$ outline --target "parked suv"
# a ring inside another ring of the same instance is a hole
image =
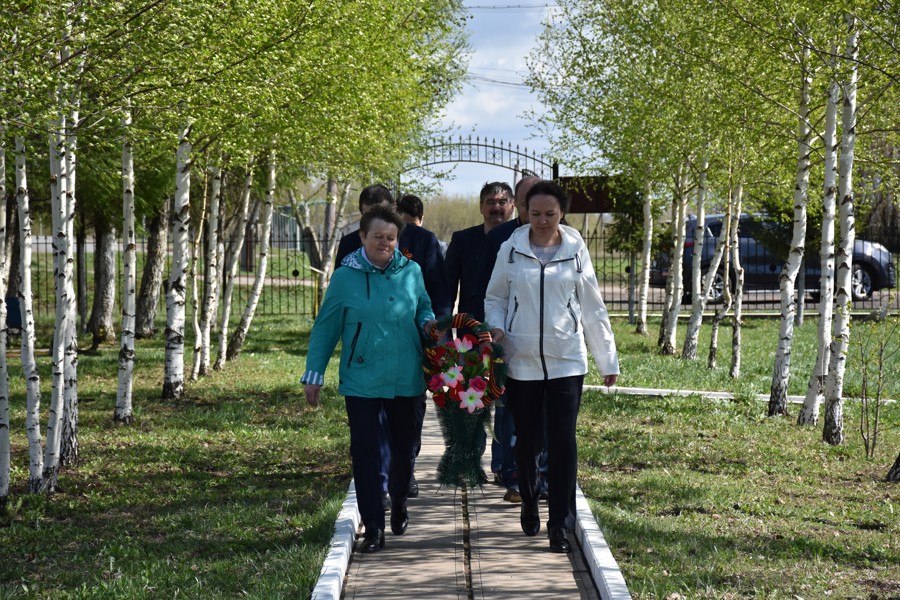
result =
[[[778,227],[761,215],[741,214],[738,232],[741,264],[744,269],[744,290],[778,290],[780,286],[779,278],[785,261],[771,248],[781,243],[785,251],[789,246],[789,232],[779,233]],[[869,299],[874,291],[894,287],[896,282],[895,267],[891,253],[881,244],[857,239],[854,243],[852,281],[852,298],[856,301]],[[717,242],[723,230],[723,215],[711,215],[706,218],[705,237],[701,266],[704,276],[712,260]],[[695,242],[696,218],[687,219],[683,268],[685,295],[690,297],[692,284],[690,275]],[[805,263],[805,290],[816,293],[819,288],[821,269],[817,248],[808,247]],[[670,268],[670,258],[668,253],[662,252],[657,254],[651,266],[650,285],[654,287],[665,287]],[[723,269],[720,265],[713,283],[709,302],[721,302],[724,284]],[[733,290],[734,278],[733,273],[730,279]]]

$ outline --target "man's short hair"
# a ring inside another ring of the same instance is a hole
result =
[[[397,204],[397,212],[408,215],[413,218],[422,219],[424,215],[424,209],[423,204],[420,198],[411,194],[406,194],[400,198]]]
[[[480,195],[480,203],[484,203],[487,198],[498,194],[502,194],[506,195],[508,199],[512,200],[513,196],[513,191],[509,184],[502,182],[488,182],[481,188]]]
[[[360,220],[360,230],[363,234],[367,234],[371,225],[374,220],[380,220],[390,224],[394,224],[397,228],[399,234],[405,226],[405,223],[398,213],[390,206],[377,205],[364,212]]]
[[[382,184],[374,184],[363,189],[360,194],[359,201],[359,209],[361,213],[365,212],[364,207],[376,205],[386,202],[392,206],[395,202],[389,189]]]
[[[537,178],[537,176],[529,172],[523,176],[520,180],[516,182],[515,186],[515,190],[514,192],[517,197],[518,191],[523,184],[528,180],[532,178]]]
[[[568,213],[570,207],[571,201],[568,195],[560,185],[552,181],[546,180],[542,180],[533,185],[526,194],[526,206],[528,206],[532,197],[539,194],[544,195],[549,195],[555,197],[558,201],[561,213]]]

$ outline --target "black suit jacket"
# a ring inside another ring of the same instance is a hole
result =
[[[477,308],[478,313],[472,313],[477,320],[484,321],[484,301],[486,292],[501,245],[507,240],[517,228],[524,224],[517,218],[500,225],[491,230],[486,236],[479,267],[473,298],[473,308]]]
[[[454,232],[448,247],[445,261],[447,280],[449,286],[451,307],[455,304],[458,296],[459,300],[457,312],[462,313],[468,313],[477,319],[479,314],[483,312],[483,303],[479,307],[477,299],[477,281],[483,253],[486,237],[483,223],[472,227]]]

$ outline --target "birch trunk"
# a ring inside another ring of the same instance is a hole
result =
[[[167,196],[163,201],[161,209],[152,218],[149,229],[149,237],[145,254],[145,262],[141,280],[141,285],[137,300],[135,334],[137,339],[153,337],[157,334],[155,322],[166,258],[168,231],[171,199]]]
[[[162,398],[175,399],[182,397],[184,390],[184,342],[186,289],[189,252],[190,202],[190,162],[191,143],[189,139],[192,127],[188,126],[180,134],[176,160],[176,189],[173,208],[173,256],[166,297],[167,305],[166,352]]]
[[[780,293],[781,315],[778,340],[774,362],[767,416],[787,415],[787,392],[790,376],[792,346],[797,303],[803,301],[802,294],[797,301],[795,283],[803,262],[807,224],[807,211],[812,131],[808,118],[809,114],[809,99],[812,76],[808,68],[809,48],[804,46],[801,56],[801,89],[799,107],[797,170],[795,180],[793,214],[793,235],[787,259],[780,275]]]
[[[900,482],[900,454],[898,454],[897,458],[888,473],[886,477],[886,481],[891,482]]]
[[[8,268],[7,261],[6,226],[6,195],[7,191],[6,180],[6,129],[5,124],[0,123],[0,511],[5,507],[9,491],[11,468],[10,424],[9,409],[9,384],[7,358],[7,310],[6,299]]]
[[[25,138],[18,135],[15,139],[16,151],[16,180],[19,229],[20,262],[19,271],[19,299],[22,324],[21,339],[21,357],[26,386],[27,399],[26,404],[26,428],[29,451],[29,475],[28,488],[32,493],[40,490],[43,472],[42,438],[40,430],[40,376],[37,369],[34,350],[35,336],[31,274],[32,248],[31,218],[27,186]]]
[[[276,178],[275,159],[275,154],[273,150],[269,155],[268,168],[268,177],[266,195],[264,204],[262,221],[263,225],[260,242],[259,262],[255,280],[248,302],[240,322],[233,335],[227,351],[226,360],[233,360],[238,357],[252,321],[265,281],[274,203],[273,205]]]
[[[115,422],[130,424],[133,419],[133,410],[132,395],[135,348],[136,290],[136,244],[134,210],[134,175],[132,141],[130,137],[131,116],[127,113],[123,120],[125,135],[122,147],[123,215],[123,278],[121,344],[119,355],[119,371],[117,396],[113,418]]]
[[[644,183],[643,206],[643,241],[641,257],[641,276],[638,291],[638,311],[636,327],[636,333],[647,336],[647,306],[649,291],[649,284],[652,249],[653,227],[653,213],[652,206],[653,202],[652,187],[652,182],[647,178]]]
[[[717,365],[718,341],[718,333],[721,324],[731,307],[732,299],[730,280],[732,249],[732,234],[733,193],[730,189],[725,215],[723,221],[724,230],[721,235],[726,239],[723,254],[724,258],[723,273],[723,291],[722,304],[716,312],[712,322],[710,344],[707,362],[708,369],[715,369]]]
[[[676,212],[673,224],[674,236],[672,259],[669,276],[673,282],[671,303],[669,307],[663,342],[660,352],[663,355],[675,355],[678,316],[681,310],[684,285],[683,284],[683,266],[686,222],[687,196],[685,192],[685,177],[683,171],[679,171],[676,181]]]
[[[200,349],[202,341],[202,334],[200,320],[203,310],[200,305],[197,264],[199,259],[202,243],[204,222],[206,222],[206,215],[208,199],[208,191],[209,173],[207,169],[204,173],[204,182],[200,215],[194,227],[191,231],[191,255],[189,260],[190,268],[192,315],[192,325],[194,336],[194,342],[190,380],[195,381],[199,378],[200,364]]]
[[[210,373],[211,339],[211,328],[216,316],[217,301],[219,293],[219,215],[222,198],[222,190],[224,183],[224,175],[222,169],[218,167],[213,171],[213,182],[206,226],[206,238],[205,293],[200,324],[201,336],[199,364],[199,375],[204,376]]]
[[[41,489],[52,492],[56,488],[60,464],[60,450],[62,437],[64,402],[64,368],[68,305],[65,273],[67,268],[68,243],[66,221],[66,212],[68,189],[67,181],[68,169],[66,162],[66,112],[62,109],[54,126],[50,151],[51,194],[51,220],[53,232],[53,250],[55,305],[55,323],[51,351],[51,388]]]
[[[662,348],[665,341],[668,328],[668,321],[674,297],[674,279],[673,272],[675,263],[673,255],[670,261],[670,270],[669,275],[666,279],[665,292],[661,317],[661,322],[657,342],[657,346]],[[677,235],[675,233],[675,222],[678,212],[678,204],[674,194],[671,206],[673,236],[672,249],[676,242]]]
[[[834,246],[837,169],[836,163],[837,155],[836,133],[837,125],[837,106],[840,96],[840,89],[836,81],[830,85],[826,107],[824,142],[824,160],[825,164],[822,227],[820,252],[821,268],[820,283],[819,316],[817,331],[818,347],[815,367],[811,374],[803,406],[798,416],[797,425],[814,425],[818,422],[820,406],[824,396],[824,388],[830,356],[830,332],[832,323],[835,256]]]
[[[86,326],[92,335],[91,351],[95,350],[103,343],[112,343],[116,341],[115,328],[113,319],[116,291],[116,277],[117,237],[115,227],[102,216],[95,222],[94,283],[94,294],[91,315]]]
[[[698,180],[696,224],[694,234],[691,275],[692,281],[692,311],[687,327],[682,352],[682,359],[692,360],[696,359],[700,328],[707,301],[701,267],[704,250],[706,231],[705,221],[706,217],[705,211],[706,182],[709,163],[709,153],[708,148],[704,155]],[[716,265],[709,268],[709,273],[715,274]]]
[[[733,211],[731,216],[732,220],[731,234],[732,242],[732,263],[731,267],[735,276],[735,290],[733,296],[733,303],[732,356],[730,375],[734,380],[740,376],[741,364],[741,339],[742,317],[742,303],[744,276],[744,270],[741,263],[739,237],[739,224],[742,207],[743,183],[738,183],[735,193]]]
[[[78,353],[77,336],[77,301],[74,278],[75,263],[74,224],[76,204],[75,186],[77,170],[77,134],[80,123],[80,85],[85,63],[85,55],[82,51],[76,69],[73,91],[70,101],[69,125],[66,138],[67,151],[65,164],[67,171],[66,221],[67,247],[66,260],[68,267],[66,272],[67,319],[64,364],[64,404],[62,438],[60,452],[60,461],[63,466],[76,464],[78,460],[78,399],[77,376]],[[83,43],[83,34],[79,34],[78,39]]]
[[[236,244],[229,247],[229,253],[227,258],[228,270],[222,302],[222,310],[220,319],[218,351],[216,360],[213,366],[214,370],[221,370],[225,363],[228,347],[229,325],[234,288],[239,269],[240,257],[243,248],[244,236],[249,216],[249,210],[253,179],[253,170],[251,164],[247,169],[238,220],[234,228]]]
[[[852,182],[856,132],[857,61],[859,49],[859,39],[854,17],[848,17],[847,63],[850,67],[850,77],[844,88],[844,99],[842,111],[842,136],[839,175],[840,208],[839,213],[841,237],[836,259],[837,269],[837,287],[835,316],[833,325],[829,367],[825,387],[825,409],[823,433],[823,441],[835,445],[843,443],[843,382],[850,336],[850,313],[852,262],[852,254],[855,238],[855,212]]]

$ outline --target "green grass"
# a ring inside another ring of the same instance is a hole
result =
[[[349,442],[342,399],[336,395],[336,360],[329,369],[323,407],[308,409],[297,381],[303,370],[310,323],[305,317],[257,317],[239,361],[188,387],[187,397],[177,402],[161,402],[164,349],[161,339],[139,342],[135,389],[135,423],[128,428],[112,424],[118,362],[114,346],[79,358],[81,464],[63,471],[58,492],[50,497],[26,495],[27,463],[21,370],[12,365],[13,488],[8,510],[0,516],[0,599],[77,598],[306,598],[315,582],[350,478]],[[883,437],[875,460],[866,461],[856,432],[858,404],[847,404],[847,444],[835,448],[821,444],[819,429],[798,429],[790,419],[763,417],[765,407],[742,394],[732,403],[689,398],[614,397],[590,393],[585,396],[579,428],[582,484],[636,598],[661,600],[676,591],[684,598],[890,598],[900,596],[900,530],[896,487],[881,482],[900,445],[900,408],[895,404],[886,408]],[[656,354],[656,334],[638,337],[624,321],[615,322],[625,385],[753,391],[768,390],[776,322],[749,320],[745,328],[744,377],[736,384],[728,376],[730,330],[722,330],[720,367],[715,370]],[[797,390],[804,388],[814,348],[795,348]],[[41,357],[43,389],[49,390],[49,360]],[[798,340],[814,339],[813,322],[797,331]],[[588,382],[599,383],[599,375],[592,371]]]

